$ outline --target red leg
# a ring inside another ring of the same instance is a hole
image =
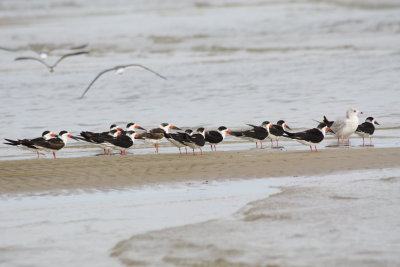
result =
[[[369,139],[370,137],[370,146],[372,146],[372,137],[370,135]]]
[[[312,146],[310,144],[310,149],[312,153],[313,151]]]
[[[201,147],[199,148],[201,152],[201,156],[203,154],[202,149]]]
[[[56,159],[56,153],[54,151],[53,154],[54,159]]]
[[[316,147],[316,145],[313,147],[315,148],[315,152],[319,152],[318,151]]]
[[[258,142],[256,140],[256,148],[258,148]]]

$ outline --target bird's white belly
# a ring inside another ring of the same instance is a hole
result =
[[[332,128],[332,129],[335,133],[336,136],[342,138],[347,138],[355,132],[358,126],[358,120],[346,120],[337,125],[334,124]]]

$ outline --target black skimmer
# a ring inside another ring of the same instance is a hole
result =
[[[184,142],[187,138],[193,131],[190,129],[188,129],[184,131],[186,132],[170,133],[165,133],[165,138],[173,144],[179,149],[180,154],[182,154],[181,151],[181,147],[185,147],[186,153],[187,155],[187,144]]]
[[[340,120],[335,120],[331,126],[330,128],[333,133],[334,133],[338,140],[338,145],[340,145],[340,139],[342,140],[342,144],[344,144],[344,140],[348,138],[348,145],[350,145],[350,142],[349,137],[353,134],[354,134],[359,124],[359,120],[358,115],[363,113],[354,108],[351,108],[347,110],[345,118]]]
[[[279,137],[283,136],[285,129],[287,129],[291,130],[291,128],[286,124],[284,120],[280,120],[270,128],[269,129],[269,136],[268,136],[271,140],[271,147],[273,147],[273,139],[277,140],[276,141],[276,147],[280,147],[278,145],[278,141]]]
[[[90,52],[86,51],[79,51],[81,52],[77,52],[65,54],[60,57],[54,64],[50,65],[46,63],[43,59],[34,57],[21,57],[15,58],[15,61],[26,60],[33,60],[37,61],[41,63],[48,68],[50,72],[54,72],[55,67],[64,59],[68,57],[75,56],[83,54],[87,54]]]
[[[34,145],[45,151],[52,152],[53,154],[54,159],[56,159],[56,152],[63,148],[67,143],[68,138],[71,138],[76,139],[72,134],[66,131],[61,131],[57,137],[46,140],[40,144]]]
[[[315,152],[318,152],[316,145],[320,143],[324,138],[327,131],[328,133],[329,129],[329,126],[324,122],[322,122],[315,128],[300,132],[292,133],[285,131],[283,136],[286,137],[293,139],[305,145],[309,145],[310,147],[311,152],[313,152],[312,146],[314,146],[315,150]]]
[[[363,138],[363,146],[365,146],[364,139],[365,137],[369,137],[370,139],[370,146],[372,146],[372,136],[374,133],[375,129],[375,125],[380,125],[373,117],[369,117],[367,118],[366,118],[365,122],[359,125],[358,126],[355,133]]]
[[[128,64],[126,65],[121,65],[110,68],[102,71],[93,79],[85,90],[80,97],[81,98],[85,97],[84,96],[88,91],[97,79],[103,75],[104,74],[111,71],[116,71],[117,74],[123,74],[124,71],[129,68],[133,68],[138,67],[146,70],[156,75],[161,78],[166,80],[167,78],[160,74],[156,72],[145,66],[138,64]]]
[[[231,135],[242,138],[251,142],[255,142],[256,144],[256,148],[258,148],[258,142],[260,142],[260,148],[262,148],[262,141],[263,141],[268,137],[269,133],[269,129],[272,128],[272,124],[268,121],[264,121],[261,125],[262,126],[257,126],[250,124],[246,124],[249,126],[253,127],[253,129],[241,131],[231,131]]]
[[[229,130],[224,126],[220,126],[217,131],[214,130],[205,132],[205,141],[211,146],[211,150],[214,151],[216,151],[216,145],[220,143],[225,139],[226,135],[227,134],[231,134],[231,131]],[[214,150],[213,149],[214,146]]]
[[[154,144],[155,149],[155,153],[158,153],[158,150],[159,144],[165,136],[165,134],[169,134],[169,130],[175,129],[176,130],[181,130],[181,129],[171,124],[167,123],[163,123],[157,128],[152,129],[148,132],[142,133],[138,135],[137,139],[143,139],[148,143]]]
[[[131,122],[132,123],[128,123],[126,126],[126,131],[134,131],[138,130],[138,129],[146,131],[145,130],[147,129],[142,128],[142,127],[135,123]]]
[[[199,148],[202,156],[203,152],[202,154],[202,148],[205,144],[205,129],[201,127],[196,130],[196,133],[193,132],[187,135],[185,139],[184,144],[192,148],[193,150],[193,155],[195,154],[194,149]]]
[[[80,134],[81,137],[75,137],[80,140],[81,140],[98,145],[103,148],[103,153],[106,154],[106,149],[104,145],[102,144],[106,138],[113,137],[113,136],[117,131],[121,131],[122,129],[121,127],[113,123],[110,127],[110,131],[97,133],[95,132],[86,131],[82,131]]]
[[[8,143],[3,143],[8,145],[17,146],[23,149],[29,150],[34,152],[37,153],[37,157],[39,158],[41,154],[43,155],[45,154],[40,152],[41,150],[39,146],[38,145],[42,144],[48,140],[52,138],[56,138],[58,136],[52,132],[48,131],[44,131],[42,134],[42,137],[40,137],[32,139],[21,139],[17,140],[5,139]]]
[[[126,155],[126,149],[132,147],[134,143],[135,137],[139,135],[139,134],[134,131],[129,130],[123,133],[119,130],[116,135],[117,136],[113,135],[113,138],[107,138],[103,143],[112,147],[112,148],[120,150],[120,154],[122,155]]]

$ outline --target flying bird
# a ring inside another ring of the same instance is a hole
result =
[[[128,64],[126,65],[122,65],[116,66],[112,68],[106,69],[100,72],[91,82],[80,97],[81,98],[85,97],[84,96],[88,91],[97,79],[104,74],[111,71],[116,71],[117,74],[123,74],[124,71],[129,68],[138,67],[142,68],[150,72],[151,72],[161,78],[166,80],[167,78],[160,74],[154,71],[149,68],[139,64]]]
[[[80,51],[78,52],[70,53],[62,55],[56,62],[52,65],[47,64],[43,59],[34,57],[19,57],[15,58],[15,61],[26,60],[33,60],[37,61],[41,63],[48,68],[50,72],[54,72],[54,68],[64,59],[68,57],[75,56],[83,54],[87,54],[90,52],[86,51]]]

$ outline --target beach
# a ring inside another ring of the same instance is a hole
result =
[[[263,150],[208,152],[201,156],[172,154],[113,156],[7,161],[0,162],[0,214],[0,230],[2,234],[0,250],[0,263],[4,266],[52,266],[56,265],[73,266],[79,265],[92,266],[280,266],[397,266],[400,238],[397,230],[399,224],[400,148],[375,148],[359,149],[339,148],[316,153],[307,151],[269,151]]]
[[[202,181],[224,179],[316,175],[324,175],[334,172],[341,172],[395,167],[400,165],[400,148],[367,148],[363,149],[353,148],[324,150],[316,153],[305,150],[301,151],[273,151],[266,149],[239,151],[206,152],[202,155],[198,154],[181,155],[177,153],[171,154],[156,154],[117,156],[97,156],[78,158],[39,159],[7,161],[0,161],[0,193],[33,192],[72,189],[90,189],[113,188],[170,182],[187,181],[195,180]]]

